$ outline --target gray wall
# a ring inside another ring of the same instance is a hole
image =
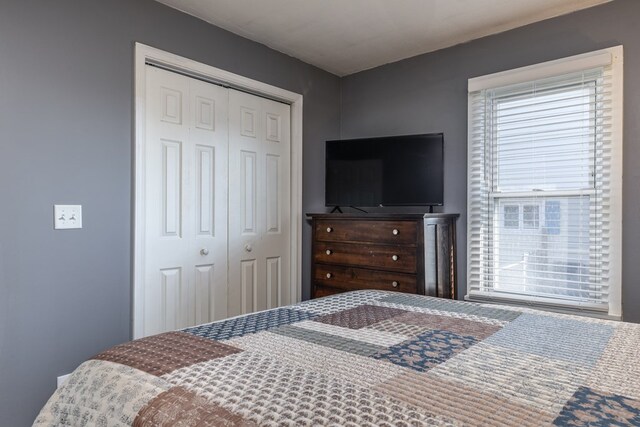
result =
[[[616,0],[604,5],[545,21],[436,52],[422,55],[342,78],[341,137],[345,138],[441,131],[445,133],[445,212],[460,212],[458,240],[458,295],[463,297],[466,287],[466,234],[467,82],[469,78],[537,63],[622,44],[625,58],[624,126],[623,241],[623,300],[624,320],[640,323],[640,263],[637,259],[640,249],[640,147],[638,143],[640,136],[640,28],[640,0]]]
[[[625,59],[624,307],[626,320],[640,322],[640,265],[633,257],[640,252],[640,197],[634,189],[640,185],[640,130],[637,118],[640,107],[640,40],[637,19],[640,15],[640,1],[617,0],[609,4],[385,66],[340,79],[301,62],[149,0],[0,0],[0,289],[0,426],[28,426],[55,386],[55,376],[71,371],[78,363],[105,348],[130,338],[131,305],[132,65],[134,40],[304,94],[304,152],[303,211],[324,211],[324,141],[328,139],[402,133],[444,131],[446,139],[445,211],[461,212],[459,239],[459,272],[462,286],[465,278],[466,163],[466,86],[467,78],[624,43]],[[82,230],[52,231],[52,205],[56,203],[82,203],[85,226]],[[304,297],[309,293],[310,228],[303,227]]]
[[[80,362],[105,348],[130,339],[131,302],[132,126],[133,44],[137,41],[303,94],[304,98],[304,210],[316,210],[324,205],[321,184],[322,166],[313,159],[322,158],[325,140],[339,137],[339,79],[335,76],[150,0],[0,0],[0,425],[10,427],[29,425],[54,389],[56,376],[72,371]],[[53,203],[83,204],[84,229],[57,232],[52,229]],[[306,226],[304,236],[306,284],[308,280],[310,228]]]

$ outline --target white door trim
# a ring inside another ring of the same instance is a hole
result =
[[[144,233],[145,201],[143,192],[138,190],[144,189],[146,140],[145,118],[146,114],[146,63],[152,63],[188,75],[218,83],[271,99],[291,104],[291,228],[290,232],[291,242],[290,301],[300,302],[302,279],[301,275],[302,249],[301,239],[302,233],[302,141],[303,96],[299,94],[207,65],[136,42],[135,47],[134,74],[134,177],[134,216],[133,267],[132,332],[135,339],[143,336],[143,321],[144,283],[145,237]]]

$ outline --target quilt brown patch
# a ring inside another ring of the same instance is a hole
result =
[[[537,427],[543,425],[550,425],[556,414],[527,405],[466,386],[458,382],[449,381],[426,373],[408,372],[402,375],[386,381],[375,386],[374,390],[380,393],[421,409],[429,413],[449,419],[453,419],[466,425],[487,426],[508,426]]]
[[[181,387],[173,387],[150,401],[139,411],[133,423],[133,427],[170,426],[179,425],[199,427],[218,426],[255,426],[253,422],[245,420],[239,415],[231,412],[216,404],[208,401],[192,392]]]
[[[205,361],[241,352],[242,350],[216,341],[195,336],[181,332],[168,332],[118,345],[93,357],[93,359],[110,361],[132,367],[156,376],[160,376],[180,368]]]
[[[496,325],[492,325],[480,322],[446,316],[428,314],[423,313],[408,312],[400,316],[394,318],[394,322],[400,322],[406,324],[419,326],[428,329],[432,329],[445,330],[463,336],[472,336],[478,340],[482,340],[501,329],[501,327]]]
[[[352,329],[359,329],[384,320],[392,318],[406,313],[408,311],[399,309],[369,305],[364,305],[322,316],[312,320],[319,322]]]

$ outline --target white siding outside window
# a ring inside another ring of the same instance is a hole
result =
[[[613,317],[621,316],[620,283],[622,156],[622,46],[547,63],[469,80],[468,290],[466,299],[524,303],[535,305],[574,308],[605,313]]]

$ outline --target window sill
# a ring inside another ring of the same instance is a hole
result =
[[[492,295],[474,293],[463,296],[465,301],[508,306],[534,309],[563,314],[575,315],[606,320],[621,321],[623,317],[619,316],[609,315],[606,310],[596,306],[576,305],[569,305],[565,303],[556,303],[545,301],[534,301],[529,299]]]

